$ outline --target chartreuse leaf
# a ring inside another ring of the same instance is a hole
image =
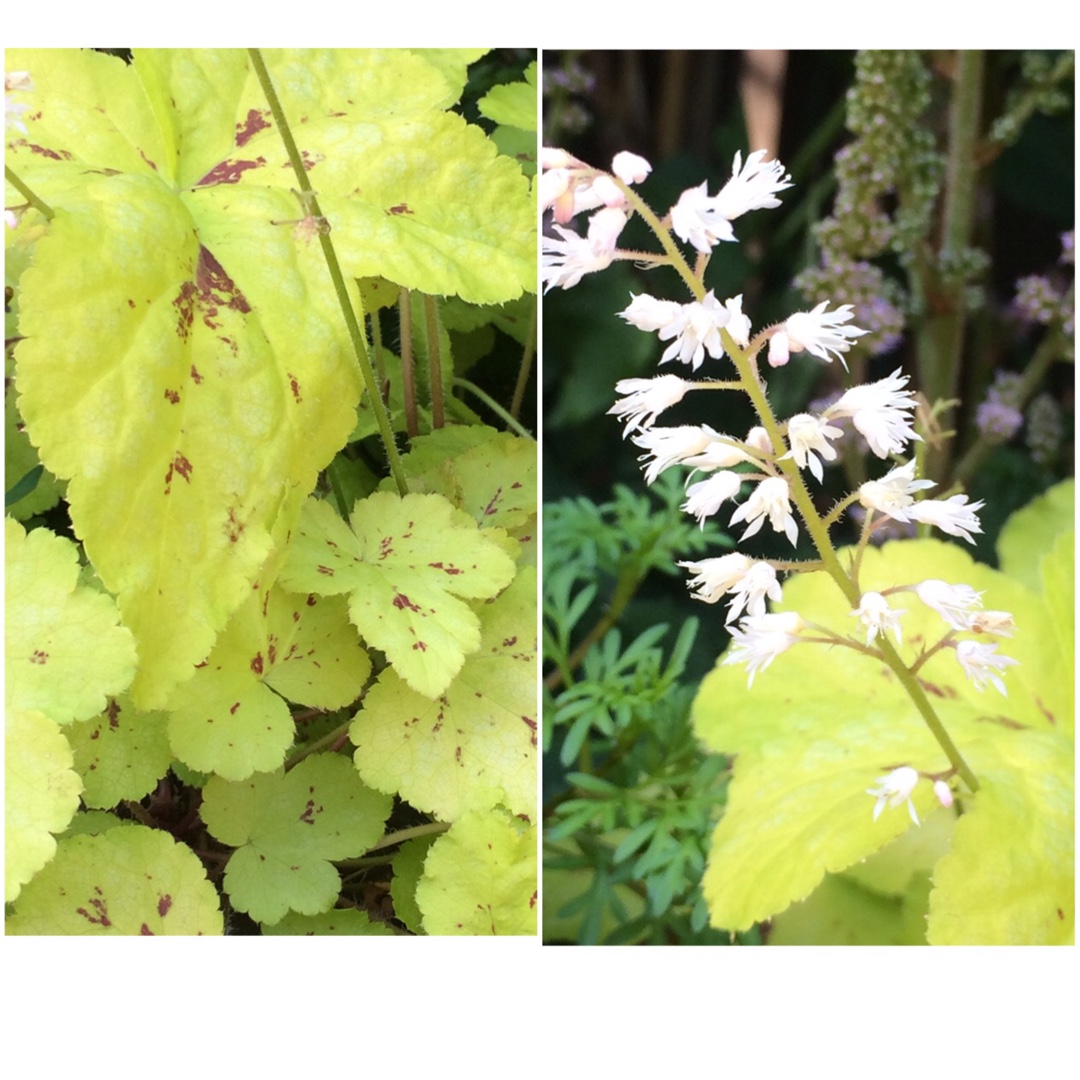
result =
[[[10,706],[6,710],[5,755],[5,900],[10,902],[18,896],[21,888],[54,856],[57,847],[53,834],[65,830],[78,809],[82,782],[74,770],[71,747],[56,723],[39,710]]]
[[[122,696],[110,701],[104,712],[96,717],[72,724],[68,730],[68,738],[74,754],[75,767],[84,783],[83,802],[89,807],[109,808],[124,800],[139,800],[148,793],[168,769],[173,757],[166,733],[167,716],[163,713],[143,713],[135,709],[128,697]]]
[[[371,661],[358,642],[355,628],[349,620],[345,597],[299,596],[275,587],[271,592],[267,621],[268,658],[269,666],[264,682],[289,701],[315,708],[333,710],[353,702],[371,674]]]
[[[261,773],[237,784],[213,776],[205,786],[201,817],[215,838],[236,848],[227,865],[224,884],[234,906],[262,923],[275,924],[290,910],[313,916],[330,910],[338,896],[341,882],[331,861],[359,856],[379,839],[393,800],[364,786],[346,758],[330,754],[316,754],[301,761],[289,772]]]
[[[771,945],[927,944],[926,937],[930,877],[934,866],[949,849],[956,819],[952,814],[934,813],[918,828],[912,828],[874,854],[839,874],[828,874],[809,897],[792,905],[773,919],[766,941]]]
[[[96,835],[116,827],[135,827],[137,822],[127,819],[121,819],[114,814],[103,810],[90,810],[77,813],[63,833],[61,840],[78,835]]]
[[[402,460],[414,488],[441,494],[474,517],[481,526],[502,528],[515,538],[535,524],[536,507],[536,446],[534,442],[480,425],[444,428],[413,440],[411,452]]]
[[[1001,570],[1034,589],[1040,588],[1039,566],[1043,555],[1047,553],[1061,533],[1074,530],[1075,481],[1070,479],[1061,482],[1037,497],[1010,517],[1000,533],[997,544]]]
[[[386,652],[395,672],[420,694],[433,699],[444,691],[465,660],[480,644],[479,619],[461,598],[487,599],[508,585],[514,574],[513,560],[499,547],[497,531],[482,532],[471,518],[437,494],[410,494],[402,498],[390,492],[377,492],[355,504],[350,529],[325,501],[308,500],[281,576],[282,584],[296,592],[322,594],[349,593],[349,616],[369,644]]]
[[[435,837],[419,837],[403,843],[393,859],[393,876],[390,889],[396,916],[412,933],[424,934],[422,914],[416,900],[416,888],[423,875],[425,859],[434,841]]]
[[[88,51],[13,51],[7,60],[35,73],[34,136],[10,140],[8,160],[57,212],[24,279],[17,377],[22,414],[45,467],[70,483],[69,500],[75,528],[139,642],[141,666],[131,694],[141,708],[161,707],[173,687],[205,656],[272,548],[293,527],[300,500],[353,427],[360,384],[320,250],[309,232],[278,223],[303,217],[289,188],[295,183],[246,57],[239,50],[141,50],[132,66]],[[282,90],[347,275],[383,277],[432,294],[457,294],[477,302],[501,302],[535,288],[535,218],[526,180],[478,129],[433,104],[447,104],[447,82],[427,62],[407,52],[322,52],[316,57],[273,54]],[[303,108],[305,92],[322,106],[311,116]]]
[[[68,495],[74,526],[139,643],[140,668],[131,694],[140,708],[160,707],[176,683],[207,655],[217,633],[244,597],[273,544],[294,523],[301,499],[350,429],[360,386],[321,254],[269,221],[295,215],[296,202],[286,188],[265,188],[224,207],[206,178],[242,137],[235,126],[250,75],[242,52],[149,53],[134,67],[88,51],[31,51],[19,57],[36,76],[34,137],[11,141],[8,160],[57,212],[47,235],[37,242],[33,267],[22,276],[21,341],[16,353],[20,410],[44,464],[59,477],[71,480]]]
[[[290,912],[275,924],[262,924],[263,936],[394,936],[394,931],[387,924],[372,921],[366,912],[354,909],[331,910],[315,916],[308,916]]]
[[[451,104],[459,99],[466,85],[468,74],[467,67],[483,56],[488,50],[482,49],[427,48],[411,50],[442,73],[450,87],[453,95],[446,104]]]
[[[385,670],[367,695],[351,726],[350,739],[356,747],[354,761],[362,779],[381,791],[398,792],[413,806],[448,821],[458,820],[467,810],[480,810],[501,803],[515,813],[534,818],[536,806],[536,573],[529,567],[495,601],[481,606],[481,647],[468,659],[447,690],[434,701],[412,689],[391,669]]]
[[[981,789],[957,824],[951,850],[934,868],[928,935],[931,944],[1066,944],[1074,941],[1074,764],[1072,740],[1053,733],[1013,730],[1007,738],[983,739],[970,748],[968,759],[980,781]]]
[[[309,706],[330,709],[344,706],[357,698],[371,671],[370,660],[359,646],[341,598],[291,595],[275,585],[267,593],[256,593],[238,610],[204,665],[169,697],[168,737],[173,753],[190,767],[236,781],[259,771],[268,772],[280,766],[295,737],[294,722],[285,698]]]
[[[537,83],[537,65],[535,62],[526,69],[524,81],[499,85],[492,88],[478,103],[479,111],[485,116],[499,124],[512,126],[528,131],[535,131],[537,123]]]
[[[81,835],[60,841],[55,859],[25,888],[16,905],[15,914],[6,921],[7,934],[83,935],[221,935],[224,926],[217,893],[206,877],[203,866],[191,850],[163,832],[133,825],[110,829],[98,835]]]
[[[16,230],[5,230],[5,280],[10,298],[5,307],[5,341],[10,343],[5,355],[5,451],[4,464],[6,504],[11,515],[20,520],[25,520],[55,505],[59,500],[63,486],[49,473],[44,471],[35,448],[30,441],[17,406],[14,379],[13,347],[18,336],[19,276],[30,263],[34,241],[44,233],[45,218],[33,208],[23,212]]]
[[[77,549],[72,542],[41,528],[27,534],[19,523],[9,518],[5,522],[6,601],[5,674],[5,698],[8,705],[41,710],[60,725],[93,716],[105,709],[107,697],[126,690],[136,669],[135,647],[130,632],[120,624],[115,602],[105,594],[77,584],[79,569]]]
[[[875,892],[842,875],[827,875],[819,887],[806,899],[793,905],[775,919],[767,939],[768,945],[925,945],[925,926],[912,925],[905,917],[904,898]]]
[[[532,935],[536,933],[536,826],[525,827],[499,810],[467,812],[436,840],[425,860],[424,875],[416,890],[416,899],[423,916],[424,929],[430,935]]]
[[[727,809],[716,830],[703,886],[713,924],[737,931],[776,914],[811,893],[827,871],[839,872],[873,853],[911,826],[905,807],[887,808],[878,821],[872,819],[873,801],[866,792],[877,779],[901,764],[929,773],[946,771],[948,762],[890,671],[872,658],[851,650],[806,644],[780,655],[747,691],[744,667],[718,667],[704,680],[693,708],[697,731],[713,750],[737,756]],[[974,563],[958,546],[913,540],[866,551],[861,577],[863,590],[879,590],[935,577],[983,590],[985,607],[1013,612],[1018,629],[1015,639],[1003,639],[1001,651],[1022,662],[1006,674],[1010,696],[978,691],[965,677],[951,650],[937,652],[920,670],[920,677],[943,723],[976,772],[999,754],[1015,768],[1022,756],[1022,741],[1041,733],[1071,764],[1072,656],[1065,656],[1053,633],[1046,599],[997,571]],[[849,603],[826,575],[815,572],[784,584],[784,606],[840,633],[857,634]],[[949,628],[910,593],[893,595],[893,608],[905,608],[902,655],[910,662],[919,650],[934,645]],[[974,913],[998,896],[1005,904],[1011,884],[986,882],[977,897],[972,890],[954,902]],[[921,818],[942,812],[925,781],[917,786],[913,800]],[[1059,880],[1050,864],[1056,843],[1029,850],[1047,883]],[[1058,811],[1043,826],[1057,837],[1072,836],[1072,815]],[[965,807],[994,802],[993,781],[987,791],[965,799]],[[998,834],[995,843],[1011,845],[1014,838]]]

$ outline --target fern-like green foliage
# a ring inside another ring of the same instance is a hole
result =
[[[618,485],[612,501],[599,506],[582,497],[545,506],[544,650],[550,669],[544,707],[545,783],[548,810],[544,862],[544,936],[548,941],[605,944],[709,940],[708,915],[700,888],[711,824],[724,799],[724,758],[703,756],[690,725],[691,688],[684,672],[700,624],[688,618],[676,635],[664,623],[626,634],[612,625],[616,617],[633,613],[633,598],[652,570],[672,573],[676,554],[731,545],[712,523],[703,531],[677,507],[683,496],[678,482],[662,476],[648,495]]]
[[[14,933],[221,933],[224,910],[290,933],[372,933],[357,901],[371,866],[389,865],[403,821],[445,849],[432,892],[424,863],[413,875],[398,933],[528,933],[535,924],[535,773],[535,443],[485,426],[465,402],[451,397],[456,376],[512,327],[523,344],[535,291],[536,208],[525,160],[504,151],[535,133],[535,64],[520,81],[489,89],[480,110],[499,138],[455,112],[483,50],[268,50],[262,56],[323,217],[317,222],[300,196],[281,130],[249,54],[241,50],[137,50],[131,63],[90,50],[8,50],[6,69],[29,72],[23,131],[8,127],[6,207],[23,208],[7,237],[8,318],[7,483],[12,514],[7,523],[7,890]],[[359,365],[373,363],[393,430],[404,431],[407,400],[421,424],[397,481],[378,491],[386,447]],[[377,313],[403,296],[412,289],[411,363],[432,365],[407,384],[404,360],[381,341]],[[358,321],[370,336],[357,356],[323,248],[329,235]],[[499,840],[485,882],[453,869],[454,836],[464,849]],[[368,703],[407,691],[410,721]],[[432,432],[434,395],[441,382],[451,426]],[[377,732],[374,717],[405,734],[411,758]],[[432,298],[453,298],[444,323]]]

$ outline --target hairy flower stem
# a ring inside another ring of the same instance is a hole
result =
[[[432,410],[432,425],[434,429],[442,428],[445,424],[442,372],[441,351],[439,340],[439,322],[435,298],[424,293],[423,297],[429,371],[429,380]]]
[[[48,220],[52,220],[56,214],[51,207],[36,195],[14,172],[11,168],[5,165],[5,178],[10,183],[27,199],[29,203],[42,213]]]
[[[412,298],[411,290],[402,288],[399,295],[399,322],[401,338],[401,354],[402,388],[406,418],[406,431],[410,439],[416,437],[419,433],[418,411],[415,378],[415,366],[413,342]]]
[[[329,233],[319,230],[319,239],[334,287],[345,321],[396,486],[401,497],[408,493],[408,488],[385,405],[382,400],[368,353],[367,341],[360,328]],[[293,168],[298,183],[305,209],[317,220],[325,220],[313,191],[294,139],[259,49],[249,49],[248,54],[260,83]]]

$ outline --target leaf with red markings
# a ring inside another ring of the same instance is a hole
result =
[[[495,601],[480,606],[482,640],[480,648],[468,658],[448,689],[433,702],[413,690],[391,669],[385,670],[367,695],[349,731],[356,750],[354,761],[363,780],[380,790],[397,791],[418,809],[432,812],[442,820],[455,820],[467,811],[502,804],[517,814],[535,816],[537,744],[536,574],[531,568],[523,568],[510,586]]]
[[[338,708],[351,702],[358,696],[372,668],[347,617],[343,598],[294,595],[275,586],[267,593],[254,593],[232,619],[207,660],[170,697],[168,731],[173,754],[190,767],[237,781],[279,767],[295,738],[294,723],[285,697],[296,703],[321,708]]]
[[[79,835],[61,840],[56,857],[24,890],[4,928],[7,934],[99,936],[155,936],[220,935],[224,930],[219,898],[196,854],[164,832],[125,823],[97,835]]]
[[[220,841],[237,848],[226,867],[225,886],[235,907],[264,923],[277,923],[291,910],[310,916],[331,910],[342,885],[331,861],[359,856],[379,839],[393,800],[364,786],[346,758],[331,754],[317,754],[301,761],[289,772],[261,773],[241,783],[230,783],[215,777],[206,784],[201,814],[209,830]]]
[[[384,651],[400,677],[418,693],[432,699],[443,693],[466,659],[480,644],[480,619],[464,600],[493,598],[514,576],[514,562],[503,549],[506,539],[501,530],[480,530],[475,520],[439,495],[378,492],[356,503],[350,529],[325,501],[308,500],[281,575],[282,584],[294,591],[328,595],[348,593],[350,617],[368,643]]]

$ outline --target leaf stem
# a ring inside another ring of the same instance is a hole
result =
[[[537,298],[533,296],[533,302],[530,307],[529,325],[526,332],[524,350],[520,366],[510,409],[510,416],[515,419],[519,416],[525,392],[532,369],[535,350],[538,302]]]
[[[306,746],[291,757],[285,762],[284,769],[287,773],[306,757],[332,746],[347,736],[352,722],[351,718],[320,739]]]
[[[402,843],[408,840],[428,836],[437,836],[449,830],[451,822],[432,822],[388,833],[367,850],[371,852],[390,846]]]
[[[470,381],[456,376],[453,380],[453,385],[466,390],[478,398],[501,418],[507,426],[517,432],[521,436],[532,440],[533,436],[516,418],[494,399],[479,387]]]
[[[55,216],[54,210],[30,189],[17,175],[10,167],[5,164],[5,178],[13,186],[27,199],[29,203],[42,213],[48,220],[52,220]]]
[[[408,488],[386,409],[382,400],[368,353],[367,341],[360,329],[352,302],[328,231],[319,230],[319,238],[331,277],[378,426],[391,472],[400,495],[407,494]],[[309,181],[299,152],[259,49],[249,49],[248,53],[267,100],[294,171],[307,210],[314,218],[325,220]]]

